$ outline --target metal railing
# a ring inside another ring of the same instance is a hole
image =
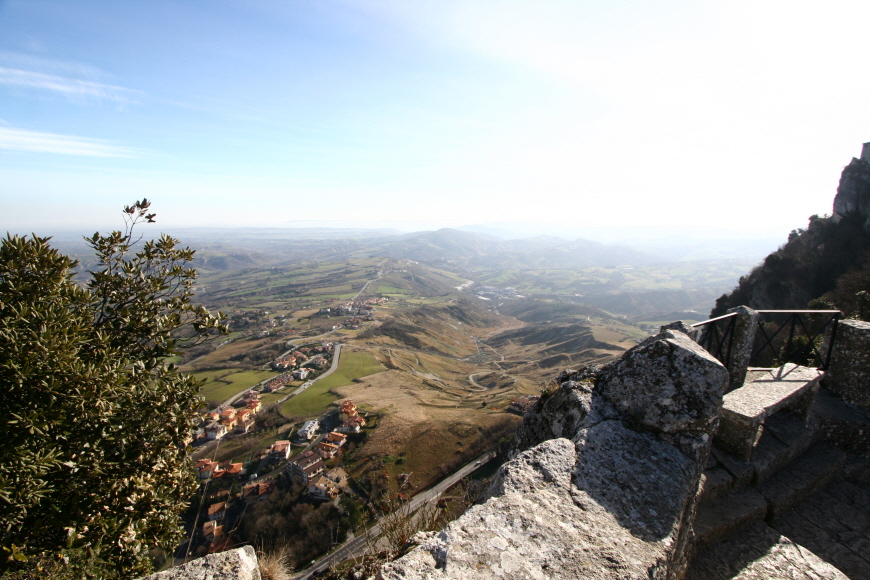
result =
[[[755,329],[749,366],[777,367],[787,363],[794,363],[816,367],[823,370],[828,367],[836,340],[837,328],[842,312],[838,310],[756,310],[759,315]],[[729,368],[731,361],[739,313],[731,313],[692,325],[695,330],[693,338],[712,355]]]
[[[780,366],[787,363],[794,363],[816,367],[823,370],[828,367],[835,342],[838,324],[842,313],[838,310],[757,310],[761,317],[758,322],[758,332],[755,338],[750,365],[757,361],[757,366]],[[786,317],[778,326],[775,322],[764,322],[765,315]],[[827,348],[822,344],[825,333],[830,326],[830,335],[827,341]],[[777,340],[785,329],[789,329],[787,338]],[[774,364],[763,364],[766,360]],[[811,366],[810,362],[817,363]]]
[[[738,314],[732,313],[691,325],[696,330],[694,338],[696,342],[727,367],[731,359],[735,330]]]

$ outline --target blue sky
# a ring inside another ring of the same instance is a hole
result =
[[[0,0],[0,229],[48,234],[60,227],[117,227],[120,206],[145,196],[153,200],[159,223],[169,226],[268,226],[322,220],[360,225],[415,222],[425,227],[493,222],[545,222],[589,226],[710,225],[788,230],[805,224],[807,215],[829,211],[841,169],[870,137],[870,86],[864,28],[870,13],[866,2],[799,3],[755,1],[378,1],[153,1],[145,2]]]

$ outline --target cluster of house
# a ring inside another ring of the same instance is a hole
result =
[[[262,388],[262,392],[269,393],[276,391],[282,388],[292,381],[294,380],[294,373],[283,373],[270,379],[263,384]],[[307,377],[307,371],[305,375]]]
[[[292,477],[308,487],[308,496],[318,499],[333,499],[338,496],[347,484],[347,475],[343,468],[339,467],[327,468],[324,459],[333,457],[344,443],[346,436],[334,432],[329,434],[326,441],[319,443],[316,449],[306,451],[293,458],[288,464],[287,471]]]
[[[492,286],[480,286],[474,293],[479,297],[487,300],[500,298],[504,299],[517,298],[523,298],[523,296],[518,293],[515,288],[511,287],[500,288]]]
[[[371,298],[351,302],[335,307],[325,307],[320,309],[317,314],[321,316],[346,316],[371,319],[375,312],[374,306],[387,302],[389,298],[383,297]]]
[[[249,389],[238,404],[240,408],[225,406],[208,412],[204,415],[201,423],[195,434],[195,439],[219,440],[229,432],[247,433],[255,424],[254,416],[261,410],[261,403],[259,399],[259,394]]]
[[[312,347],[303,347],[277,359],[271,363],[271,367],[276,370],[283,370],[285,371],[305,367],[321,369],[326,365],[328,356],[334,351],[334,344],[331,342],[323,342],[320,346]]]
[[[509,411],[523,415],[540,399],[540,396],[530,395],[528,396],[520,397],[511,401],[508,407],[508,411]]]
[[[358,433],[362,427],[366,425],[364,418],[359,415],[357,408],[353,401],[348,399],[340,403],[339,410],[339,416],[342,423],[334,431],[341,433]]]
[[[220,463],[206,459],[201,459],[196,462],[195,468],[200,479],[218,478],[225,477],[236,477],[245,473],[242,463],[232,463],[229,461],[220,462]]]
[[[201,530],[204,542],[207,547],[207,553],[211,553],[223,551],[232,545],[232,539],[229,534],[225,533],[223,521],[227,511],[228,503],[230,499],[230,490],[222,490],[211,495],[208,499],[213,501],[205,508],[204,521]],[[271,480],[260,483],[250,483],[244,486],[238,496],[248,504],[256,503],[269,497],[276,489],[276,482]]]

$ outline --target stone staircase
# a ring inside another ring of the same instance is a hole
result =
[[[819,389],[823,372],[790,364],[780,369],[749,369],[743,386],[725,395],[717,435],[699,488],[697,510],[694,524],[695,550],[687,577],[691,580],[728,580],[733,578],[870,579],[870,471],[867,460],[845,453],[831,433],[870,431],[870,417]]]

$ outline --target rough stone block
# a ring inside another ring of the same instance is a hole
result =
[[[777,532],[763,523],[759,522],[747,527],[743,533],[722,543],[710,547],[695,555],[686,580],[730,580],[738,578],[742,580],[847,580],[847,576],[809,550]]]
[[[844,453],[820,441],[792,462],[788,466],[766,481],[758,489],[768,502],[769,507],[768,514],[769,519],[775,520],[800,501],[815,491],[825,486],[833,477],[839,473],[846,458]]]
[[[245,546],[240,548],[223,552],[208,555],[179,566],[146,577],[139,580],[261,580],[256,553],[251,546]]]
[[[865,411],[870,412],[870,322],[851,320],[843,320],[839,322],[836,337],[836,342],[824,382],[826,387],[846,402],[859,406]]]
[[[713,430],[728,379],[727,371],[719,362],[682,332],[668,330],[663,333],[626,352],[621,358],[602,369],[597,390],[627,419],[636,421],[645,428],[664,433],[705,433]]]
[[[717,440],[731,452],[748,459],[762,434],[762,425],[767,417],[781,409],[786,408],[803,417],[807,416],[820,385],[822,373],[816,369],[792,364],[788,364],[778,369],[774,369],[746,383],[740,388],[725,395],[720,416],[720,425],[716,435]]]
[[[700,502],[712,500],[728,493],[734,488],[735,478],[723,467],[714,467],[704,471],[699,488],[698,499]]]
[[[696,540],[699,545],[709,545],[725,537],[751,522],[764,520],[767,512],[767,504],[764,498],[751,487],[744,487],[724,496],[711,501],[705,501],[699,505],[694,525],[694,531]]]

